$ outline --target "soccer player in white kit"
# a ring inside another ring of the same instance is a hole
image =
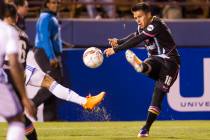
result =
[[[33,53],[32,55],[27,55],[30,49],[31,49],[28,37],[26,33],[16,26],[16,16],[17,12],[14,6],[13,5],[9,5],[7,4],[5,9],[4,22],[14,29],[18,32],[19,39],[18,40],[18,46],[19,60],[25,68],[25,75],[26,79],[25,82],[26,86],[28,85],[47,88],[52,94],[61,99],[79,104],[80,105],[85,109],[91,110],[103,100],[105,93],[106,92],[102,92],[95,96],[91,96],[87,98],[81,96],[72,90],[64,87],[58,83],[51,77],[43,72],[35,61]],[[32,136],[35,131],[35,130],[31,121],[26,118],[25,117],[26,121],[25,123],[26,131],[26,135],[29,140],[33,139],[37,139],[36,136]],[[8,58],[6,55],[5,59],[4,66],[5,71],[8,71],[10,69],[8,65]],[[33,57],[29,59],[31,60],[26,66],[26,60],[27,56]]]
[[[8,5],[7,9],[6,13],[7,13],[6,17],[4,17],[4,22],[6,23],[15,29],[18,33],[19,38],[18,42],[19,46],[18,45],[19,60],[25,68],[25,86],[29,85],[37,87],[43,87],[49,89],[52,94],[61,99],[75,103],[80,105],[84,107],[84,109],[92,110],[95,106],[99,104],[102,100],[104,98],[105,92],[100,93],[96,96],[92,96],[88,98],[84,97],[81,96],[72,90],[63,86],[58,83],[50,76],[42,71],[38,64],[36,62],[34,58],[33,51],[31,51],[32,55],[28,55],[29,51],[31,48],[27,34],[19,28],[16,25],[15,17],[12,17],[11,12],[12,6],[14,9],[14,6],[6,4]],[[7,68],[8,63],[7,60],[7,55],[5,58],[4,68]],[[29,63],[28,61],[26,65],[26,59],[27,57],[31,57]]]
[[[0,115],[4,117],[7,121],[8,123],[7,140],[24,140],[24,134],[25,130],[23,122],[23,108],[24,106],[26,110],[31,116],[35,116],[35,109],[32,105],[29,99],[27,98],[25,89],[24,85],[23,70],[21,65],[18,60],[18,49],[17,44],[18,40],[18,36],[17,32],[7,25],[0,20],[0,87],[1,91],[0,96]],[[3,70],[3,64],[5,55],[9,56],[8,57],[9,65],[11,68],[10,70],[11,78],[9,78],[7,73]],[[4,9],[4,1],[0,0],[0,17],[2,17]]]

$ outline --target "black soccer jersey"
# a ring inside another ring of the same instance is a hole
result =
[[[138,31],[134,33],[123,39],[119,40],[119,44],[120,44],[118,47],[114,48],[115,52],[125,49],[136,47],[138,44],[144,41],[145,45],[146,50],[147,49],[149,57],[150,56],[156,56],[156,55],[164,58],[175,59],[178,64],[179,62],[179,55],[176,49],[176,45],[174,41],[170,32],[170,30],[167,26],[162,20],[157,17],[154,16],[151,21],[151,22],[146,28],[142,29],[141,30],[139,26],[138,29]]]
[[[26,28],[25,25],[25,18],[19,14],[18,15],[17,21],[16,25],[21,29],[22,29],[24,32]]]
[[[17,26],[13,26],[18,33],[19,37],[19,42],[17,43],[20,43],[16,45],[18,45],[18,50],[19,60],[21,64],[22,62],[22,64],[25,69],[26,63],[26,61],[27,55],[30,49],[32,49],[32,46],[29,41],[28,35],[22,30],[18,27]],[[8,59],[6,55],[5,60],[5,64],[4,62],[5,66],[3,67],[7,68],[8,66],[8,61],[7,61]]]

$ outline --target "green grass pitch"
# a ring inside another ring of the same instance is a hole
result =
[[[144,122],[64,122],[42,123],[34,123],[37,130],[40,140],[137,140],[141,139],[152,140],[210,140],[210,121],[157,121],[151,129],[149,138],[136,138],[138,130],[142,126]],[[5,136],[7,128],[7,123],[0,123],[0,140],[5,140]]]

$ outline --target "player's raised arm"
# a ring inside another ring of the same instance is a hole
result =
[[[124,43],[113,48],[109,48],[104,51],[105,55],[108,57],[122,50],[123,50],[135,47],[142,42],[147,39],[150,38],[150,37],[142,33],[141,34],[134,36],[133,37],[129,39],[125,42]]]
[[[133,32],[135,33],[132,33],[125,37],[121,39],[118,39],[118,44],[120,45],[132,38],[136,36],[137,34],[137,32]]]
[[[127,41],[120,45],[114,48],[115,53],[120,51],[123,50],[136,47],[136,46],[145,40],[149,38],[149,37],[142,33],[141,34],[134,36],[131,38],[127,40]]]
[[[138,33],[135,32],[133,33],[132,33],[129,35],[121,39],[114,38],[110,38],[108,39],[109,45],[113,46],[111,47],[116,47],[121,44],[125,42],[136,35]]]

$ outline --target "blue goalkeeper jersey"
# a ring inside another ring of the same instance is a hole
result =
[[[35,43],[35,47],[44,49],[47,56],[49,60],[51,60],[55,58],[62,53],[62,44],[60,30],[59,22],[58,21],[55,14],[51,12],[47,11],[45,11],[41,13],[39,18],[36,24],[36,32]]]

